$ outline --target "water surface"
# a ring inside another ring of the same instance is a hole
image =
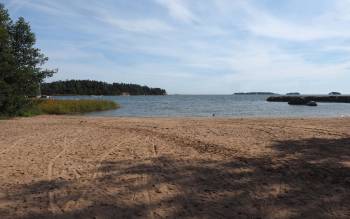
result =
[[[218,117],[331,117],[350,116],[350,104],[344,103],[319,103],[318,107],[298,106],[291,106],[286,103],[270,102],[265,101],[268,96],[262,95],[169,95],[167,96],[68,96],[54,97],[60,99],[103,99],[115,101],[122,106],[120,109],[109,111],[89,113],[90,116],[96,116],[147,117],[210,117],[214,114]]]

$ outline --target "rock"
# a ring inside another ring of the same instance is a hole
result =
[[[315,101],[311,101],[306,99],[303,97],[293,97],[293,98],[289,100],[288,104],[291,105],[300,105],[313,106],[317,106],[317,103]]]
[[[310,106],[317,106],[317,103],[314,101],[310,101],[305,105]]]
[[[310,101],[322,102],[337,103],[350,103],[350,95],[309,95],[295,96],[284,95],[280,96],[271,96],[267,98],[267,101],[272,102],[288,102],[293,101],[297,98],[303,98],[306,102],[306,103]]]
[[[309,101],[308,102],[305,98],[301,97],[294,97],[292,98],[288,101],[289,106],[290,105],[306,105]]]

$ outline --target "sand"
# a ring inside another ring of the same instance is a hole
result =
[[[314,119],[271,119],[167,118],[107,118],[55,116],[41,116],[0,121],[0,219],[11,218],[350,218],[350,118]]]

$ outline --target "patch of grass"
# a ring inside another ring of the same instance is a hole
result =
[[[41,100],[35,99],[30,99],[26,105],[15,115],[10,116],[8,115],[0,114],[0,120],[9,119],[16,116],[28,117],[45,114],[63,115],[66,114],[80,114],[99,111],[110,110],[119,108],[118,104],[112,101],[104,100],[69,100],[39,99]]]
[[[39,100],[33,105],[32,109],[26,112],[28,115],[49,114],[61,115],[66,114],[79,114],[92,112],[99,111],[110,110],[119,108],[118,104],[112,101],[102,100],[58,100],[51,99],[47,100]]]
[[[43,114],[42,112],[36,103],[32,103],[30,104],[23,109],[23,110],[19,112],[19,116],[25,117],[29,117],[38,115]]]
[[[67,114],[78,114],[91,112],[109,110],[116,109],[119,107],[116,103],[112,101],[102,100],[55,100],[51,99],[49,100],[40,100],[37,105],[38,109],[44,114],[54,114],[58,115]]]

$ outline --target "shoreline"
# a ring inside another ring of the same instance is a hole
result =
[[[46,119],[78,119],[99,120],[103,121],[108,120],[112,121],[115,120],[126,120],[130,119],[131,120],[136,119],[153,120],[157,121],[158,120],[201,120],[205,121],[228,120],[235,120],[239,121],[246,120],[258,120],[262,121],[267,120],[350,120],[350,116],[328,116],[308,117],[294,116],[296,117],[276,116],[269,116],[257,117],[253,116],[245,117],[235,117],[231,116],[227,117],[214,116],[216,117],[208,116],[106,116],[100,115],[68,114],[66,115],[42,114],[40,115],[29,116],[19,117],[12,117],[1,119],[0,122],[15,120],[34,120],[39,119],[37,120]]]
[[[266,116],[258,117],[252,116],[242,117],[226,116],[228,117],[222,116],[214,116],[216,117],[210,116],[115,116],[105,115],[107,116],[99,115],[80,115],[75,114],[71,115],[39,115],[31,117],[15,117],[18,118],[24,118],[47,117],[61,117],[80,118],[103,119],[153,119],[157,120],[159,119],[170,120],[174,119],[175,120],[228,120],[279,120],[277,119],[286,120],[310,120],[345,119],[350,119],[350,115],[324,116],[307,117],[297,116],[293,117],[293,116],[289,117],[283,116]]]

